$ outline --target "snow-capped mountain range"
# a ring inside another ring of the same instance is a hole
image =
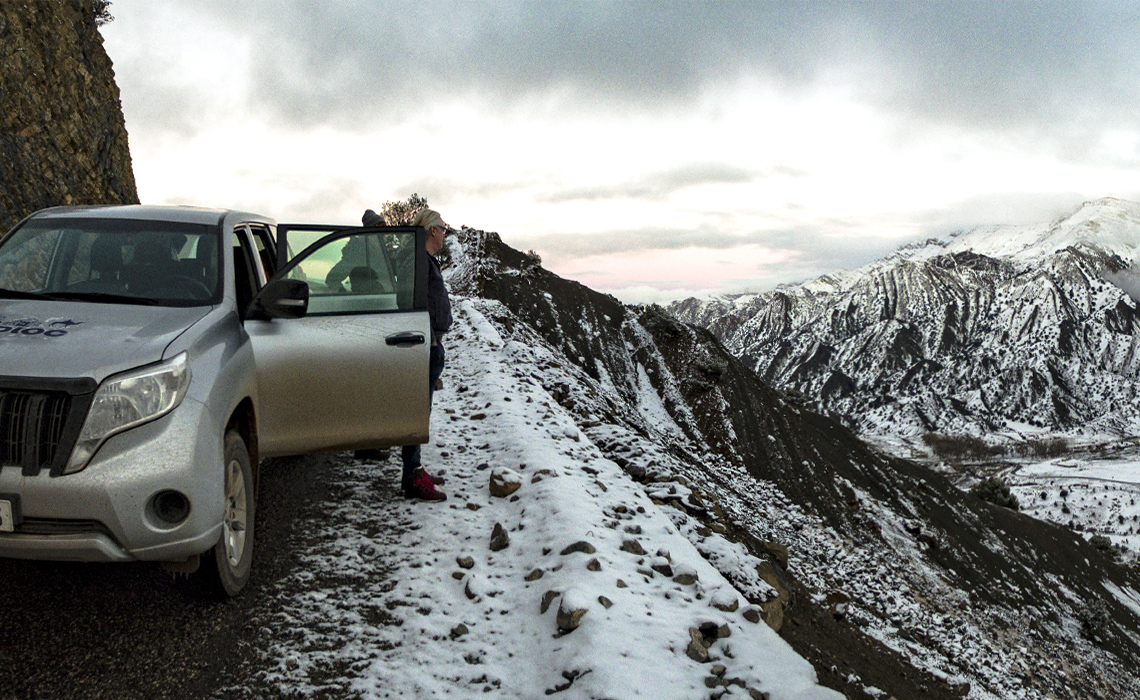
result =
[[[872,264],[763,294],[676,302],[668,309],[681,320],[705,326],[770,384],[849,425],[865,437],[916,441],[926,433],[981,436],[1006,435],[1014,440],[1046,434],[1093,440],[1135,434],[1140,428],[1140,327],[1137,304],[1130,296],[1140,240],[1140,204],[1116,199],[1091,201],[1053,224],[981,227],[949,238],[907,246]]]

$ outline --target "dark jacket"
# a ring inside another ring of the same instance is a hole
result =
[[[451,306],[449,296],[438,263],[434,257],[429,254],[427,293],[427,300],[432,336],[432,343],[438,343],[446,332],[450,329],[452,322]]]

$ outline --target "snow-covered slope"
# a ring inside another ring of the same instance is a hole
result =
[[[397,457],[379,463],[339,458],[332,500],[312,507],[321,535],[309,543],[304,572],[281,584],[275,613],[258,621],[265,656],[278,666],[250,686],[225,689],[219,697],[306,696],[316,697],[669,698],[956,698],[1139,697],[1140,580],[1072,533],[978,501],[920,465],[878,456],[835,422],[788,404],[705,332],[678,324],[654,307],[631,307],[549,274],[490,234],[467,229],[451,240],[450,283],[456,296],[456,326],[449,338],[445,387],[437,393],[426,463],[447,476],[445,504],[408,503],[396,495]],[[1093,630],[1084,621],[1099,603],[1111,619]]]
[[[806,284],[748,297],[679,302],[670,308],[680,319],[706,326],[773,385],[846,422],[867,437],[890,439],[901,437],[915,443],[928,432],[991,436],[1002,432],[1016,439],[1045,432],[1084,438],[1135,434],[1140,428],[1140,410],[1137,305],[1123,289],[1140,243],[1140,204],[1107,198],[1086,204],[1071,215],[1049,225],[984,227],[941,241],[910,246],[859,270],[837,273]]]
[[[356,691],[369,698],[540,698],[557,691],[567,698],[706,698],[710,687],[733,689],[729,697],[750,697],[749,689],[780,700],[839,699],[843,695],[817,686],[813,668],[760,619],[745,595],[761,599],[775,592],[756,575],[757,558],[742,547],[716,536],[697,537],[673,508],[654,504],[653,493],[689,490],[675,480],[646,488],[605,457],[588,432],[615,430],[614,426],[584,428],[542,385],[551,378],[546,368],[566,361],[550,348],[502,336],[491,317],[503,315],[495,303],[468,299],[457,303],[444,390],[438,392],[426,462],[446,475],[449,500],[440,504],[413,504],[398,497],[399,455],[384,463],[344,460],[340,498],[326,514],[328,539],[316,546],[304,577],[338,582],[326,590],[311,590],[301,581],[284,581],[286,630],[317,629],[272,643],[280,668],[262,679],[278,690],[323,696]],[[704,662],[689,658],[692,630],[712,630]],[[572,632],[559,628],[559,611],[584,611]],[[488,484],[494,478],[519,488],[510,496],[492,496]],[[495,551],[493,532],[500,524],[506,534],[505,546]],[[564,380],[574,380],[573,373],[554,372]]]

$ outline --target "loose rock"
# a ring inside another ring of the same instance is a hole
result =
[[[537,483],[547,478],[554,478],[558,476],[557,473],[549,469],[539,469],[532,477],[531,482],[532,484]]]
[[[674,582],[683,585],[692,585],[696,583],[699,577],[695,569],[687,564],[679,563],[673,566],[674,575],[673,578]]]
[[[733,612],[737,610],[739,606],[739,599],[735,591],[727,588],[718,588],[710,597],[710,605],[719,610],[726,612]]]
[[[579,541],[572,544],[563,549],[560,553],[561,555],[565,555],[576,552],[583,552],[589,554],[593,554],[596,550],[593,545],[588,542],[583,540],[584,541]]]
[[[640,556],[645,555],[646,553],[640,542],[635,539],[625,539],[620,548],[623,551],[631,553]]]
[[[500,523],[495,523],[493,530],[490,543],[490,551],[499,551],[508,547],[510,543],[509,535]]]
[[[765,561],[758,565],[756,569],[759,577],[775,589],[778,596],[761,604],[762,618],[774,631],[780,631],[785,617],[785,612],[790,602],[789,583],[784,572],[773,563]]]
[[[671,578],[673,575],[673,570],[667,559],[660,557],[655,557],[650,564],[650,568],[664,576]]]
[[[705,639],[698,628],[689,628],[690,641],[686,651],[687,656],[693,660],[702,663],[709,661],[708,648],[705,643]]]
[[[559,607],[556,621],[560,630],[568,632],[576,629],[587,612],[589,608],[588,604],[576,589],[572,589],[563,594]]]
[[[522,477],[518,473],[506,468],[500,467],[492,470],[489,479],[489,489],[492,496],[501,498],[510,496],[522,486]]]

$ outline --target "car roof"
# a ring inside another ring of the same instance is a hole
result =
[[[269,218],[259,215],[222,209],[186,206],[125,205],[85,205],[83,206],[61,206],[40,210],[31,216],[29,220],[38,220],[47,218],[122,219],[146,221],[160,221],[212,225],[218,225],[228,216],[243,220],[256,220],[272,222]]]

